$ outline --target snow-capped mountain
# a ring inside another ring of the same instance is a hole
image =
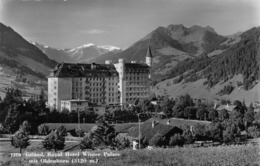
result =
[[[54,60],[58,62],[70,62],[74,63],[85,62],[89,62],[98,57],[106,53],[116,54],[122,51],[120,48],[113,46],[106,45],[104,46],[98,46],[92,43],[88,43],[80,46],[76,48],[68,49],[59,49],[48,46],[43,45],[35,42],[30,42],[33,44],[45,53],[49,58]]]

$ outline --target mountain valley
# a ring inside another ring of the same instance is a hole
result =
[[[90,43],[83,45],[73,49],[59,49],[33,42],[28,42],[11,28],[0,23],[0,39],[1,43],[0,48],[0,69],[1,79],[0,94],[2,97],[7,86],[24,87],[28,92],[29,87],[38,88],[47,87],[46,77],[57,63],[65,62],[82,63],[103,63],[107,60],[111,60],[115,64],[119,58],[124,58],[126,62],[135,61],[138,63],[144,63],[148,46],[150,46],[153,55],[152,78],[152,92],[158,95],[165,95],[175,97],[188,93],[193,97],[200,98],[202,97],[210,99],[216,98],[219,99],[242,100],[244,99],[248,102],[256,102],[260,100],[259,93],[260,89],[259,84],[259,71],[260,55],[259,40],[260,28],[253,28],[244,32],[239,32],[232,35],[226,36],[219,35],[211,26],[203,27],[195,25],[189,28],[182,25],[170,25],[166,27],[159,27],[154,30],[124,50],[113,46],[100,46]],[[227,93],[224,89],[230,86],[232,90]]]

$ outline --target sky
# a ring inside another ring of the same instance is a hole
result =
[[[91,43],[99,45],[110,45],[119,47],[125,49],[158,27],[163,26],[165,27],[171,24],[182,24],[186,27],[190,27],[194,25],[207,26],[213,27],[218,34],[225,35],[230,35],[240,31],[244,31],[256,26],[260,26],[260,0],[0,0],[0,22],[12,28],[27,40],[58,48],[74,48],[84,44]]]

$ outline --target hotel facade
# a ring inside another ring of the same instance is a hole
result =
[[[150,85],[151,73],[150,69],[152,65],[152,56],[150,47],[148,47],[146,57],[145,63],[141,64],[134,61],[127,63],[122,59],[118,59],[118,63],[112,64],[112,62],[107,60],[105,64],[82,64],[62,63],[58,64],[48,77],[48,103],[49,107],[59,110],[63,110],[65,108],[69,110],[72,108],[71,103],[77,103],[79,107],[88,105],[86,102],[94,103],[100,105],[121,105],[122,107],[127,104],[132,104],[135,100],[149,97],[150,93]],[[78,99],[78,103],[74,101]]]

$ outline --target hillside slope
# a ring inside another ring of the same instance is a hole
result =
[[[25,89],[31,87],[38,85],[42,87],[46,86],[46,75],[48,75],[51,70],[57,63],[54,61],[49,59],[43,52],[33,45],[27,41],[10,27],[5,26],[4,24],[0,23],[0,68],[1,66],[0,94],[2,97],[7,87],[20,87]]]
[[[253,28],[241,34],[237,37],[232,39],[231,42],[222,43],[222,45],[226,45],[221,53],[214,56],[209,56],[206,54],[198,58],[185,60],[174,67],[167,75],[166,80],[158,83],[152,90],[157,94],[175,97],[188,93],[193,97],[198,98],[212,99],[213,98],[236,100],[244,100],[247,102],[253,102],[260,101],[260,85],[259,81],[260,72],[259,68],[260,64],[260,27],[256,28]],[[227,87],[232,88],[227,94]],[[212,50],[218,49],[217,47]]]

